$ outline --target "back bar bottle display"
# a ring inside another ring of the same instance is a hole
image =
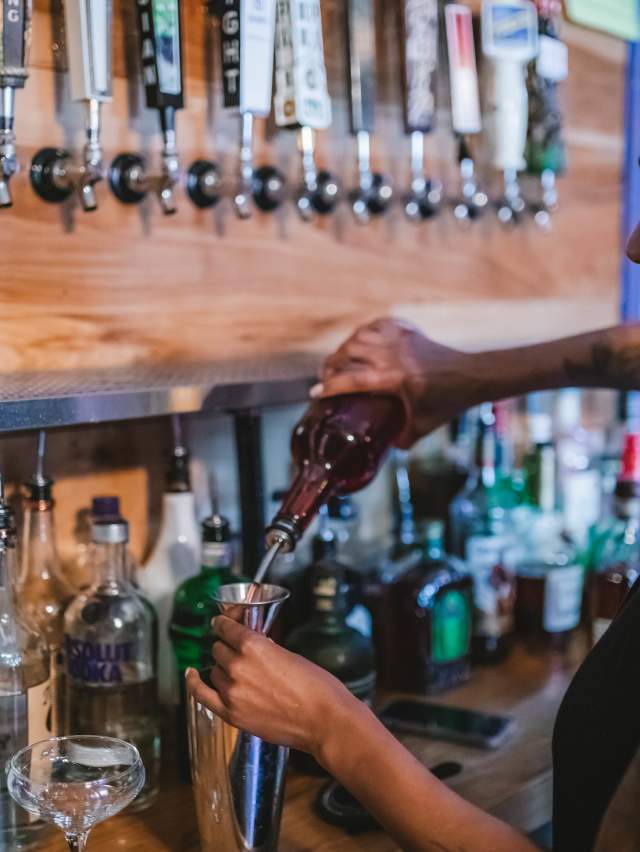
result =
[[[164,215],[176,213],[175,188],[181,172],[176,142],[176,111],[184,106],[182,62],[181,13],[181,0],[137,0],[142,80],[144,86],[147,107],[158,112],[163,141],[160,173],[156,175],[150,174],[143,159],[137,154],[126,153],[118,155],[112,163],[110,171],[110,185],[117,198],[124,203],[140,203],[150,189],[154,191]]]
[[[274,54],[276,0],[220,0],[220,24],[223,97],[225,108],[239,111],[241,124],[239,170],[237,187],[233,199],[234,207],[239,219],[249,219],[252,200],[264,211],[272,211],[282,203],[284,190],[284,177],[274,166],[266,165],[254,169],[254,118],[266,118],[271,111],[273,58]]]
[[[68,0],[64,6],[65,30],[71,97],[73,101],[82,105],[84,111],[86,139],[81,163],[75,163],[69,151],[59,148],[42,148],[32,160],[31,178],[32,186],[43,200],[51,202],[63,202],[76,190],[83,211],[89,212],[97,209],[96,184],[103,179],[102,151],[100,139],[101,115],[101,103],[111,101],[112,93],[111,51],[112,15],[111,0],[87,3],[82,0]]]
[[[13,203],[8,182],[18,169],[16,154],[15,119],[15,91],[24,87],[28,74],[28,54],[31,38],[31,21],[32,5],[31,0],[2,0],[0,7],[2,18],[2,27],[0,31],[0,207],[10,207]]]
[[[424,169],[425,149],[425,138],[434,128],[436,113],[436,78],[438,63],[438,0],[401,0],[401,22],[404,35],[404,65],[403,69],[404,89],[405,127],[410,138],[411,150],[411,178],[410,189],[404,200],[404,210],[408,220],[417,221],[431,217],[438,211],[442,195],[442,186],[440,182],[427,176]]]
[[[339,187],[336,178],[325,170],[318,170],[315,158],[315,131],[327,129],[331,124],[331,103],[328,92],[323,43],[320,0],[279,0],[277,7],[276,28],[276,61],[274,107],[275,119],[278,126],[297,128],[302,164],[302,184],[296,200],[297,209],[303,220],[310,221],[315,213],[326,214],[333,210],[339,198]]]
[[[524,156],[528,119],[528,102],[525,78],[528,63],[537,55],[538,47],[537,16],[535,6],[528,0],[484,0],[482,7],[482,49],[488,65],[486,96],[485,123],[492,166],[503,175],[504,185],[503,196],[498,205],[498,218],[503,223],[516,222],[526,209],[518,180],[518,174],[525,166]]]
[[[474,160],[470,145],[470,137],[479,135],[482,129],[478,80],[475,52],[472,15],[470,9],[463,5],[452,3],[445,6],[445,16],[448,51],[451,100],[451,114],[453,130],[459,141],[458,155],[460,172],[461,197],[454,207],[454,215],[460,222],[476,218],[484,209],[488,202],[487,194],[479,189],[476,182]]]
[[[358,187],[350,193],[352,210],[357,222],[365,225],[372,215],[379,215],[385,212],[392,198],[393,193],[392,186],[382,174],[372,172],[371,165],[370,139],[374,129],[374,121],[376,94],[375,31],[374,0],[347,0],[348,59],[351,130],[357,142]]]

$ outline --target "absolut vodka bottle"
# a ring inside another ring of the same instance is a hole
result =
[[[140,808],[150,803],[157,793],[160,750],[156,678],[153,643],[153,619],[148,605],[144,603],[127,577],[128,524],[123,518],[95,518],[91,526],[96,580],[88,590],[74,599],[65,615],[65,657],[67,688],[67,713],[69,732],[73,734],[101,734],[120,738],[137,745],[145,765],[146,783],[135,804]]]

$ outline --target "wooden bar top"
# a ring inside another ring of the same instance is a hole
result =
[[[412,736],[403,736],[402,740],[426,765],[432,767],[443,761],[456,761],[462,765],[461,772],[446,783],[473,803],[525,831],[534,830],[550,820],[552,791],[551,738],[556,711],[568,684],[584,653],[582,642],[577,642],[567,655],[534,656],[517,646],[507,661],[495,667],[474,668],[470,682],[433,700],[443,703],[510,715],[516,719],[516,729],[512,738],[495,752]],[[190,786],[177,781],[174,757],[169,753],[166,758],[160,795],[155,803],[142,814],[124,813],[96,827],[89,839],[89,852],[196,852],[199,848],[198,834]],[[279,852],[300,852],[310,850],[389,852],[399,847],[381,831],[352,836],[322,821],[314,812],[313,802],[324,780],[289,772]],[[67,849],[61,833],[57,831],[41,847],[48,852],[63,852]]]

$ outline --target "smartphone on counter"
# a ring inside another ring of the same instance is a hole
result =
[[[515,721],[511,717],[489,714],[473,710],[427,702],[416,699],[393,699],[381,708],[378,714],[385,726],[394,731],[415,734],[436,739],[442,739],[484,748],[497,748],[503,744],[513,732]]]

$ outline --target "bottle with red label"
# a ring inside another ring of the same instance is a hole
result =
[[[604,523],[594,539],[590,555],[590,566],[594,571],[592,586],[592,636],[594,643],[602,636],[620,608],[629,590],[640,574],[640,431],[626,434],[624,441],[621,468],[614,493],[613,516]]]

